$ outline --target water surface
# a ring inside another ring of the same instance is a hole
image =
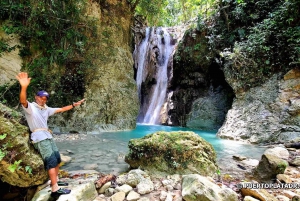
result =
[[[128,140],[136,138],[140,138],[146,135],[159,131],[192,131],[196,133],[207,141],[212,144],[217,153],[217,158],[218,162],[223,163],[232,160],[232,155],[240,155],[259,160],[265,148],[230,140],[226,140],[218,138],[215,131],[210,131],[196,130],[180,127],[175,127],[156,125],[148,125],[138,124],[136,129],[128,131],[112,132],[108,132],[88,135],[85,140],[56,142],[62,153],[67,154],[66,150],[71,150],[73,154],[69,155],[73,158],[72,162],[63,167],[63,169],[72,170],[87,168],[86,165],[92,165],[93,168],[104,173],[113,173],[117,174],[127,170],[128,166],[124,161],[124,157],[128,151]]]

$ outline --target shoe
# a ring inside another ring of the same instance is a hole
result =
[[[68,183],[67,182],[59,181],[57,182],[58,186],[68,186]]]
[[[68,194],[72,191],[71,190],[67,189],[60,188],[60,189],[54,192],[51,192],[51,197],[53,198],[57,198],[61,195]]]

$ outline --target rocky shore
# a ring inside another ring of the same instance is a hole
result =
[[[253,159],[238,155],[233,155],[231,159],[226,161],[219,160],[219,171],[214,175],[210,177],[204,177],[198,174],[181,175],[177,174],[158,177],[152,175],[148,172],[140,169],[129,169],[123,172],[117,171],[113,171],[109,173],[104,173],[101,171],[96,171],[91,165],[89,170],[87,164],[83,164],[84,169],[74,170],[70,171],[63,167],[60,173],[61,180],[68,182],[69,186],[64,187],[72,190],[71,194],[62,196],[57,200],[62,201],[70,200],[101,201],[176,201],[184,200],[187,201],[206,200],[231,201],[229,200],[244,201],[255,201],[259,200],[264,201],[294,201],[300,199],[300,150],[295,148],[288,148],[281,144],[269,145],[263,155],[270,155],[278,157],[281,160],[287,161],[288,165],[281,174],[277,174],[272,180],[266,181],[260,179],[269,176],[263,174],[259,180],[257,170],[264,162],[261,160]],[[50,189],[49,182],[42,185],[33,187],[27,190],[26,196],[18,200],[26,200],[39,201],[50,200]],[[56,142],[60,143],[72,142],[77,144],[88,139],[90,136],[83,134],[66,134],[64,135],[54,135]],[[65,164],[75,159],[72,150],[64,150],[62,156]],[[9,192],[3,197],[8,201],[12,200],[16,201],[21,197],[14,193]],[[268,167],[275,166],[270,159]],[[24,194],[25,190],[19,191]],[[264,173],[269,174],[265,169]]]
[[[80,196],[86,198],[93,197],[87,200],[100,201],[163,201],[195,200],[192,196],[204,196],[203,199],[208,200],[227,200],[254,201],[258,200],[267,201],[272,200],[277,201],[300,200],[300,150],[293,148],[287,148],[282,144],[276,145],[268,145],[267,149],[263,155],[272,155],[288,162],[288,165],[282,174],[277,174],[275,178],[271,180],[262,182],[260,178],[269,177],[264,175],[258,179],[257,167],[262,164],[262,160],[258,160],[236,155],[233,156],[231,161],[219,164],[220,171],[216,173],[213,177],[204,177],[197,174],[183,175],[178,174],[159,177],[155,177],[145,171],[139,169],[129,170],[127,172],[119,174],[106,174],[93,170],[62,171],[61,179],[70,183],[68,187],[73,190],[71,195],[61,196],[59,200],[69,200],[72,195],[74,200],[80,200]],[[60,142],[67,140],[76,141],[86,139],[87,135],[79,134],[59,135],[55,136],[55,141]],[[34,200],[47,200],[49,195],[49,187],[47,187],[35,195]],[[86,192],[92,192],[92,196],[84,194]],[[190,182],[198,188],[191,188]],[[78,189],[83,184],[82,190]],[[79,196],[78,192],[83,192]],[[267,169],[264,173],[268,173]],[[215,192],[212,194],[207,192]],[[93,190],[86,190],[92,188]]]

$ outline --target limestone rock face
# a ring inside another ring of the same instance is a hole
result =
[[[199,31],[192,29],[186,31],[173,57],[173,66],[170,71],[167,99],[167,107],[166,109],[168,116],[164,124],[179,126],[185,126],[192,128],[210,130],[216,130],[220,128],[224,122],[227,111],[230,109],[234,95],[232,90],[225,80],[224,74],[220,68],[208,58],[212,57],[213,53],[209,49],[208,41],[205,35],[205,31]]]
[[[68,117],[61,115],[57,115],[53,118],[51,118],[49,124],[60,132],[68,132],[71,130],[75,130],[79,132],[94,133],[98,133],[102,131],[112,131],[130,129],[136,128],[136,117],[138,113],[139,106],[138,97],[136,91],[136,84],[134,79],[133,62],[131,44],[131,32],[130,28],[132,24],[132,12],[129,4],[126,0],[116,1],[106,0],[104,1],[88,1],[86,17],[94,19],[97,28],[96,32],[97,37],[92,41],[94,45],[87,52],[87,57],[91,57],[92,62],[95,67],[88,70],[85,77],[85,91],[84,95],[86,102],[83,106],[75,109],[72,115]]]
[[[146,136],[142,138],[129,140],[129,153],[126,155],[125,160],[132,168],[141,168],[149,171],[154,174],[180,174],[197,173],[203,175],[212,175],[217,171],[216,154],[211,144],[206,141],[195,133],[191,132],[177,131],[179,132],[166,132],[160,131]]]
[[[12,83],[11,80],[15,80],[15,75],[20,71],[22,63],[22,59],[19,55],[19,48],[16,48],[9,52],[1,52],[0,55],[0,85],[8,84]],[[20,42],[17,35],[7,35],[1,28],[0,33],[0,40],[2,40],[10,46],[8,47],[14,47],[21,44],[20,43]]]
[[[38,153],[29,142],[29,137],[28,128],[25,126],[20,124],[21,114],[6,107],[0,103],[0,136],[6,136],[4,139],[0,140],[0,154],[3,158],[1,156],[0,167],[0,174],[1,180],[14,186],[25,187],[29,187],[34,185],[38,185],[43,183],[47,180],[48,176],[47,172],[45,171],[42,159]],[[14,171],[9,170],[16,162],[21,162],[16,167]],[[25,170],[31,169],[32,174]]]
[[[283,80],[279,74],[274,76],[260,86],[252,88],[248,91],[236,94],[236,98],[233,103],[232,108],[228,111],[225,122],[218,132],[217,135],[223,138],[239,140],[246,140],[252,143],[299,140],[300,136],[300,123],[299,119],[300,115],[299,99],[300,93],[300,69],[293,69],[284,75]]]

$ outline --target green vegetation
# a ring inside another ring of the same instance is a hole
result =
[[[66,102],[71,102],[75,99],[82,98],[84,91],[84,74],[85,70],[88,66],[89,61],[83,60],[85,54],[90,44],[88,36],[93,39],[95,31],[95,27],[92,20],[87,15],[83,18],[85,11],[85,0],[57,0],[51,1],[27,0],[23,1],[15,0],[4,0],[0,2],[0,18],[2,26],[1,29],[7,34],[19,34],[22,45],[20,48],[20,55],[23,59],[23,70],[28,71],[32,79],[30,87],[28,90],[29,96],[38,90],[45,89],[56,92],[53,99],[59,105]],[[8,88],[3,85],[0,89],[2,95],[0,101],[6,101],[15,106],[19,100],[12,95],[19,91],[18,83]],[[2,39],[0,42],[0,54],[5,51],[9,52],[16,47],[9,47],[7,43]],[[57,73],[63,76],[57,76]]]
[[[251,0],[238,3],[234,1],[225,1],[220,4],[221,19],[214,22],[214,28],[209,30],[209,43],[214,51],[221,51],[219,63],[223,63],[229,79],[240,81],[238,87],[247,89],[255,86],[270,77],[275,73],[280,72],[286,72],[290,69],[299,65],[300,61],[300,21],[299,12],[300,2],[296,0],[268,0],[250,1]]]
[[[128,0],[135,8],[135,14],[145,16],[150,26],[172,26],[181,24],[193,20],[197,19],[197,16],[209,15],[215,12],[215,10],[210,8],[212,8],[216,1],[212,0],[150,0],[152,1],[146,0]]]

